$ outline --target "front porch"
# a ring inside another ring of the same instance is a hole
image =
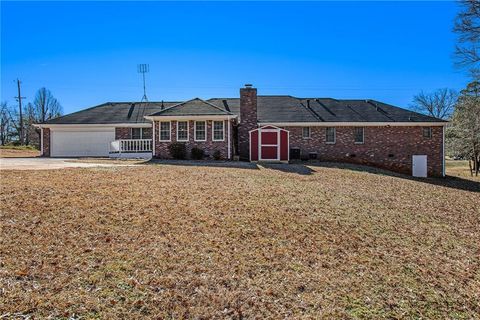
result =
[[[109,150],[109,158],[121,158],[125,159],[130,158],[137,158],[148,159],[152,158],[153,143],[152,139],[120,139],[111,142]]]

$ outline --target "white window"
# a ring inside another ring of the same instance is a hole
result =
[[[188,121],[178,121],[177,124],[177,141],[188,141]]]
[[[426,138],[432,138],[432,128],[430,127],[423,127],[423,137]]]
[[[302,130],[302,138],[305,139],[310,139],[311,137],[311,131],[310,127],[303,127]]]
[[[224,121],[213,121],[213,128],[212,126],[213,134],[213,141],[224,141]]]
[[[195,121],[194,134],[194,140],[197,141],[206,141],[206,121]]]
[[[326,130],[326,143],[329,144],[335,144],[336,140],[336,132],[335,127],[327,127]]]
[[[362,127],[355,127],[354,130],[354,140],[355,144],[363,144],[364,142],[364,128]]]
[[[171,131],[170,122],[160,122],[159,135],[159,140],[162,141],[171,141]]]

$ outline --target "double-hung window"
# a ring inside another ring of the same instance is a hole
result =
[[[170,122],[168,121],[164,122],[160,122],[159,129],[159,140],[162,141],[171,141],[171,131]]]
[[[311,137],[311,128],[309,127],[303,127],[302,130],[302,138],[305,139],[310,139]]]
[[[197,141],[206,141],[206,121],[195,121],[194,134],[194,140]]]
[[[326,143],[329,144],[335,144],[336,140],[336,134],[335,127],[327,127],[326,130]]]
[[[178,121],[177,124],[177,141],[188,141],[188,121]]]
[[[423,137],[426,138],[432,138],[432,128],[430,127],[423,127]]]
[[[354,140],[355,144],[363,144],[364,142],[364,128],[362,127],[355,127],[354,130]]]
[[[213,121],[213,128],[212,126],[213,134],[213,141],[224,141],[224,128],[225,122],[223,121]]]

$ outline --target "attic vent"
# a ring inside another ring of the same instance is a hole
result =
[[[136,103],[132,103],[129,109],[129,111],[127,117],[128,118],[130,118],[131,117],[134,110],[135,104]]]
[[[230,109],[228,105],[227,100],[223,99],[225,100],[222,101],[225,109],[226,110],[229,112],[230,112]]]

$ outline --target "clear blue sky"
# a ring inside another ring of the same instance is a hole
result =
[[[287,94],[302,97],[372,98],[407,108],[415,93],[447,87],[459,90],[467,83],[467,77],[453,66],[452,55],[456,37],[451,30],[459,6],[453,2],[311,2],[298,3],[278,2],[214,3],[118,2],[1,2],[1,100],[15,104],[16,86],[13,80],[19,77],[23,82],[23,95],[31,102],[36,90],[44,85],[54,93],[68,113],[108,101],[134,101],[143,97],[141,78],[136,69],[137,63],[150,63],[150,72],[147,76],[147,94],[151,101],[185,100],[195,97],[237,97],[239,88],[245,83],[253,83],[261,94]]]

